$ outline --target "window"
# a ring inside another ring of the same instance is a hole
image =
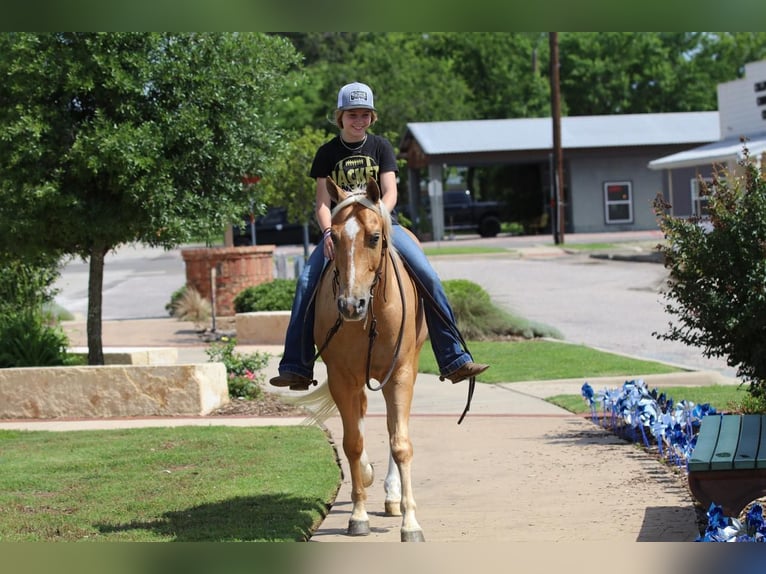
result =
[[[701,180],[707,186],[712,185],[712,178],[694,178],[690,180],[691,196],[692,216],[705,217],[708,213],[708,196],[701,194],[700,184]]]
[[[632,202],[632,184],[628,181],[621,181],[617,182],[604,182],[604,192],[606,224],[633,223]]]

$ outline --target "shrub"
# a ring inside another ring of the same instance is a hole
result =
[[[3,253],[0,257],[0,316],[14,313],[21,309],[31,309],[40,310],[44,305],[52,303],[56,293],[53,285],[59,276],[58,261],[50,258],[42,258],[38,260],[23,260]]]
[[[269,282],[246,288],[237,295],[234,300],[234,308],[237,313],[264,311],[280,311],[291,310],[297,283],[297,279],[276,279]]]
[[[186,291],[187,286],[185,285],[175,290],[171,295],[170,300],[165,306],[165,309],[171,317],[175,317],[175,308],[179,300],[182,298]]]
[[[465,339],[476,340],[490,340],[508,337],[522,337],[526,339],[531,339],[537,337],[563,338],[560,332],[554,328],[524,319],[496,306],[492,301],[489,295],[481,286],[468,280],[462,279],[444,280],[443,285],[454,312],[459,330]]]
[[[67,353],[68,339],[64,332],[58,328],[58,317],[53,300],[55,293],[53,285],[59,275],[57,259],[42,257],[36,260],[22,260],[4,253],[0,258],[0,368],[15,367],[52,366],[67,364],[71,357]]]
[[[235,350],[236,339],[224,337],[220,342],[212,343],[206,350],[209,362],[222,362],[226,367],[228,388],[230,397],[252,399],[260,398],[263,394],[260,384],[264,379],[265,375],[261,372],[268,362],[269,357],[267,353],[258,352],[247,354],[240,353]]]
[[[175,301],[172,308],[172,316],[183,321],[190,321],[199,327],[211,318],[212,310],[211,303],[206,299],[200,295],[198,291],[192,287],[186,287]]]
[[[57,366],[68,364],[69,357],[67,353],[68,339],[64,332],[58,327],[51,326],[45,323],[42,313],[34,310],[23,310],[16,313],[0,316],[0,368],[47,366]]]
[[[670,205],[659,196],[655,201],[654,208],[667,243],[659,246],[669,272],[666,312],[674,318],[665,333],[653,333],[660,339],[682,342],[702,349],[702,354],[707,357],[725,357],[729,366],[737,368],[737,375],[749,384],[749,393],[760,402],[766,400],[766,269],[766,180],[749,156],[745,147],[740,171],[732,174],[720,168],[714,175],[712,185],[701,182],[702,194],[707,198],[708,216],[706,222],[696,218],[683,219],[669,214]]]

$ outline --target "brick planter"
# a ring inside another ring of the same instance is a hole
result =
[[[187,285],[194,288],[204,297],[212,302],[211,291],[211,269],[216,269],[215,290],[216,303],[215,316],[235,316],[233,301],[237,294],[245,288],[273,280],[273,245],[258,245],[254,246],[184,249],[181,253],[185,263]]]

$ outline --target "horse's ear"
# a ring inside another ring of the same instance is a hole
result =
[[[336,203],[340,203],[345,196],[344,192],[329,175],[326,179],[326,188],[332,200]]]
[[[377,204],[381,197],[381,192],[379,187],[377,183],[374,178],[370,177],[369,176],[367,184],[367,196],[373,203]]]

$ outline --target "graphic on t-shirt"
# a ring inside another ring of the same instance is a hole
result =
[[[370,176],[378,182],[379,167],[371,156],[355,155],[344,158],[335,165],[330,175],[338,185],[347,190],[350,190],[358,186],[365,186]]]

